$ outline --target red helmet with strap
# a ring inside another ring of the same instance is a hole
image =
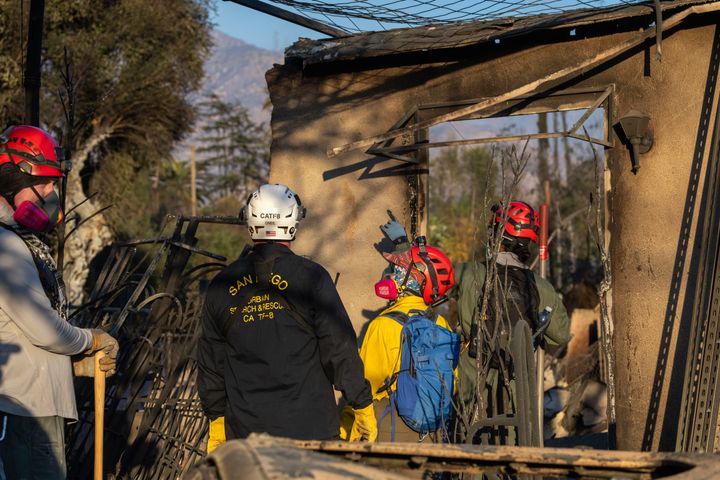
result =
[[[447,291],[453,287],[455,283],[454,271],[450,260],[440,249],[425,244],[425,237],[418,237],[411,249],[412,260],[415,266],[420,272],[424,278],[422,289],[422,295],[425,303],[429,305],[443,297]]]
[[[528,204],[521,201],[512,201],[506,208],[501,205],[496,205],[491,208],[494,215],[494,223],[496,226],[504,224],[504,229],[506,234],[512,237],[519,238],[526,238],[533,242],[538,243],[538,234],[540,227],[540,222],[539,213]]]
[[[21,125],[10,127],[0,135],[0,165],[13,162],[22,172],[32,176],[47,177],[64,177],[69,168],[69,162],[65,161],[63,151],[55,139],[42,129],[32,126]]]

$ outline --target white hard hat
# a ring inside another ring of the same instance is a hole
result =
[[[245,207],[241,208],[240,215],[241,219],[246,221],[250,235],[253,240],[293,240],[296,233],[298,222],[305,217],[306,209],[302,206],[299,196],[284,184],[264,184],[249,197]]]

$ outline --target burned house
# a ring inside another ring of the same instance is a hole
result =
[[[600,195],[605,207],[604,238],[610,264],[602,292],[612,326],[604,334],[613,380],[618,449],[714,450],[719,398],[716,388],[720,326],[717,289],[720,190],[717,185],[718,148],[717,77],[720,64],[720,2],[678,1],[482,22],[441,25],[367,33],[321,41],[300,40],[286,51],[285,62],[266,73],[273,108],[271,181],[287,183],[299,192],[309,212],[297,241],[296,251],[312,256],[331,272],[358,332],[382,305],[369,288],[386,265],[373,245],[381,239],[379,228],[390,210],[416,234],[427,233],[430,169],[427,152],[435,146],[427,134],[430,127],[451,121],[571,110],[600,111],[604,120],[603,134],[592,137],[583,130],[584,115],[558,135],[587,141],[605,152]]]

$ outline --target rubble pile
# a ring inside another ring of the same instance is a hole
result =
[[[544,438],[549,439],[583,435],[605,431],[607,427],[606,409],[607,405],[606,386],[601,374],[599,356],[599,308],[593,309],[574,309],[571,320],[571,339],[565,351],[556,352],[556,356],[551,359],[549,354],[545,372],[544,423]]]

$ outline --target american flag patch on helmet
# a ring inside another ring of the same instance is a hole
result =
[[[276,231],[274,230],[269,230],[266,232],[266,236],[268,237],[272,237],[276,236]]]

